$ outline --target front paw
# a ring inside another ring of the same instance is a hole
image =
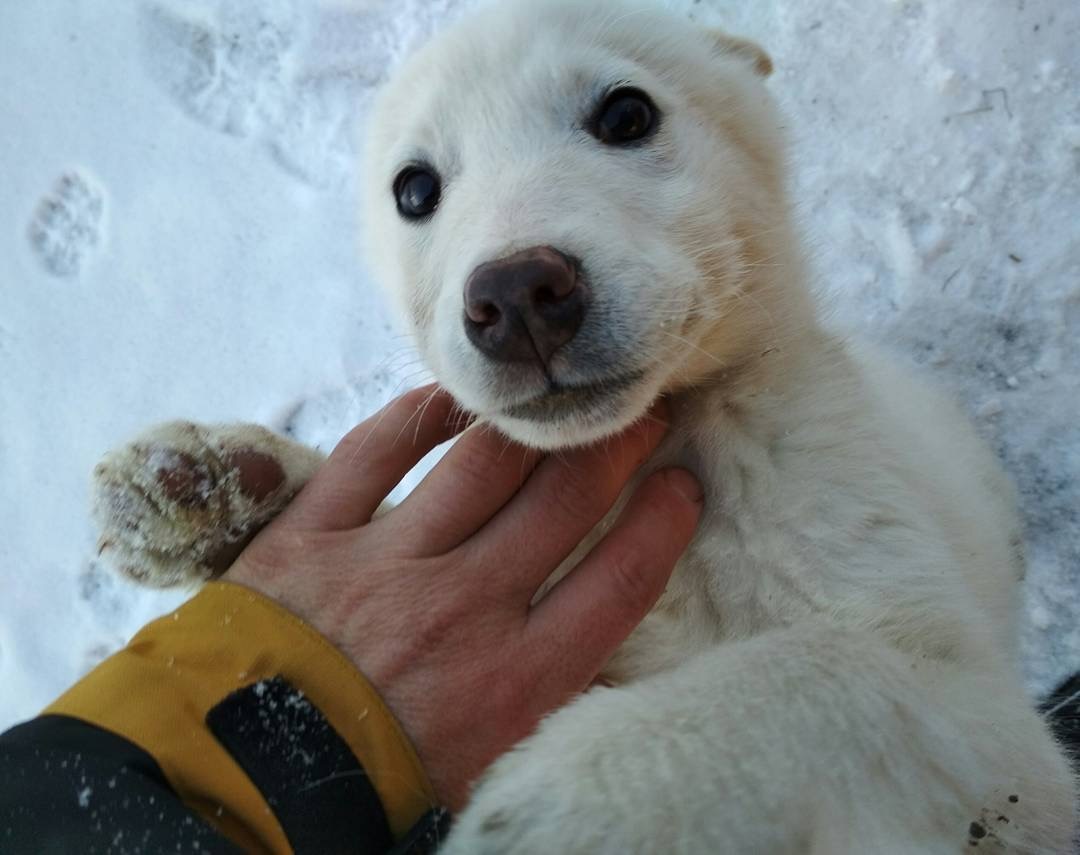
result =
[[[639,730],[636,722],[621,715],[616,706],[622,689],[594,689],[584,698],[546,720],[537,733],[495,763],[481,781],[466,808],[457,819],[441,855],[607,855],[624,855],[715,851],[706,836],[680,837],[673,827],[686,818],[679,815],[679,783],[668,780],[668,764],[651,762],[641,751],[652,735]]]
[[[528,743],[495,764],[478,787],[467,807],[456,820],[446,844],[439,850],[440,855],[526,855],[530,853],[588,853],[592,855],[608,850],[596,847],[590,839],[594,830],[586,817],[591,799],[578,788],[584,783],[574,779],[569,769],[560,770],[547,758],[541,757]],[[594,819],[604,822],[602,812]]]
[[[186,422],[172,422],[153,428],[136,441],[107,455],[94,471],[94,513],[101,529],[99,544],[102,553],[117,570],[141,584],[162,587],[199,583],[224,571],[254,535],[285,506],[318,465],[322,456],[254,425],[206,427]]]

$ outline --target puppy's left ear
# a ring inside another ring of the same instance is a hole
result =
[[[749,65],[755,73],[764,78],[772,74],[774,67],[772,59],[761,46],[752,41],[730,35],[723,31],[715,28],[707,28],[707,34],[716,47],[720,54],[739,60]]]

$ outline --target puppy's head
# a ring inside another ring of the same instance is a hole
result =
[[[754,293],[775,253],[771,237],[784,225],[779,131],[762,79],[772,68],[761,48],[660,11],[609,0],[510,0],[461,22],[413,57],[382,93],[374,114],[368,158],[366,214],[376,272],[394,295],[414,328],[420,350],[437,378],[465,406],[518,440],[544,449],[579,444],[616,432],[641,416],[661,393],[694,383],[744,357],[749,348],[762,349],[763,295]]]

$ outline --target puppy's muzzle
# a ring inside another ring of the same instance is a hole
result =
[[[467,280],[464,291],[466,333],[473,345],[493,361],[508,363],[532,363],[546,368],[555,350],[572,340],[581,327],[587,308],[587,291],[574,261],[552,247],[534,247],[477,267]]]

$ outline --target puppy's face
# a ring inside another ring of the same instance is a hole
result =
[[[763,260],[762,240],[783,205],[776,124],[761,79],[771,70],[768,58],[757,47],[660,12],[609,2],[511,0],[461,23],[416,55],[385,89],[376,108],[368,156],[366,214],[376,268],[413,325],[421,352],[438,379],[463,405],[519,441],[546,449],[579,444],[616,432],[642,416],[657,396],[724,367],[747,346],[748,331],[735,310]]]

